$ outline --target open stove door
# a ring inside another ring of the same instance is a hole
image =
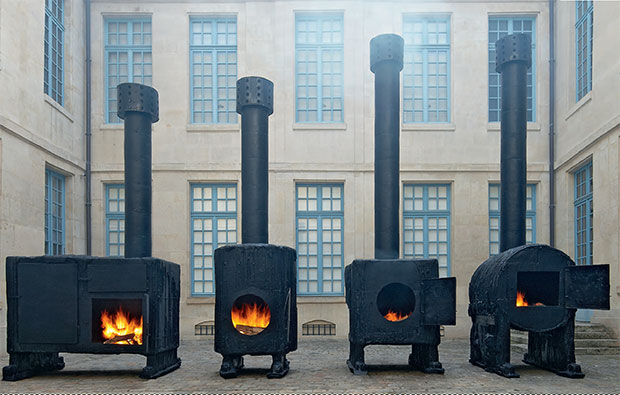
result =
[[[580,265],[578,266],[569,266],[564,269],[565,273],[565,307],[570,308],[610,310],[610,301],[609,265]]]
[[[456,317],[456,280],[453,276],[449,278],[443,278],[423,280],[422,285],[423,321],[423,325],[455,325]]]

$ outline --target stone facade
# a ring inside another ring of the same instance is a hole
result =
[[[274,113],[270,118],[269,165],[270,169],[269,230],[271,243],[295,247],[295,184],[305,182],[344,184],[344,220],[343,253],[345,265],[357,258],[374,258],[373,182],[374,77],[369,68],[369,40],[385,32],[403,33],[403,16],[425,14],[450,16],[450,122],[441,124],[403,124],[401,136],[401,183],[449,183],[451,191],[450,274],[457,278],[457,326],[445,328],[447,337],[467,337],[471,323],[467,314],[469,277],[489,253],[489,183],[499,182],[499,123],[488,123],[488,17],[517,15],[536,17],[536,118],[528,126],[528,182],[536,184],[536,242],[549,243],[549,10],[547,1],[287,1],[135,1],[91,0],[92,89],[92,254],[106,255],[105,185],[123,182],[122,125],[105,123],[104,20],[116,16],[149,16],[152,22],[153,85],[160,93],[160,121],[153,127],[153,255],[181,264],[181,335],[186,339],[194,337],[194,324],[213,319],[214,298],[190,296],[190,184],[196,182],[234,182],[240,195],[240,125],[198,125],[190,123],[189,20],[191,16],[236,15],[238,35],[238,76],[257,75],[270,79],[275,84]],[[34,255],[43,253],[44,167],[54,168],[67,176],[66,253],[85,254],[84,175],[85,171],[84,116],[84,2],[65,0],[65,106],[61,107],[43,93],[43,6],[32,0],[20,2],[0,1],[0,84],[12,93],[0,95],[0,225],[0,260],[9,255]],[[595,312],[592,320],[617,326],[620,318],[620,271],[617,252],[620,244],[619,168],[620,108],[620,62],[613,47],[619,34],[620,2],[595,2],[593,90],[576,104],[575,97],[575,3],[557,2],[556,39],[556,246],[574,257],[574,170],[591,157],[594,168],[594,262],[611,264],[612,311]],[[344,123],[295,123],[295,16],[297,12],[341,12],[344,22]],[[336,336],[348,336],[348,314],[343,296],[299,296],[299,325],[316,319],[336,323]],[[0,273],[0,292],[4,295],[4,269]],[[5,313],[0,314],[0,327],[5,328]]]

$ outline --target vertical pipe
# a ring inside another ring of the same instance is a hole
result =
[[[241,161],[242,205],[242,243],[268,243],[268,118],[273,112],[273,82],[261,77],[245,77],[237,80],[237,105],[236,110],[241,116],[241,145],[242,157]]]
[[[370,42],[370,67],[375,76],[375,159],[374,176],[375,220],[375,259],[397,259],[399,255],[399,163],[400,101],[400,72],[403,67],[403,57],[404,41],[402,37],[394,34],[385,34],[374,37]]]
[[[125,257],[152,257],[151,219],[152,205],[152,184],[151,167],[152,163],[151,140],[151,131],[152,123],[158,122],[158,93],[154,88],[136,83],[124,83],[117,86],[118,106],[118,117],[124,120],[124,150],[125,172]]]
[[[85,14],[85,61],[86,65],[85,86],[85,143],[86,156],[85,182],[85,200],[86,218],[85,222],[86,232],[86,255],[92,255],[92,202],[91,198],[92,194],[92,163],[91,159],[92,155],[91,108],[91,71],[92,67],[91,50],[91,23],[90,12],[91,8],[90,0],[84,0]]]
[[[529,35],[518,33],[505,36],[496,42],[496,71],[501,74],[502,93],[501,114],[501,161],[500,170],[501,174],[500,241],[500,252],[525,244],[526,228],[526,184],[527,180],[526,157],[527,105],[527,92],[526,88],[527,70],[531,65],[531,44]]]
[[[549,218],[550,222],[549,235],[549,245],[554,248],[555,240],[555,171],[554,167],[555,157],[555,0],[549,0],[549,89],[549,183],[550,187],[549,198]]]

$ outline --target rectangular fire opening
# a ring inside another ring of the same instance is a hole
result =
[[[559,272],[542,272],[537,271],[533,272],[517,272],[517,307],[536,306],[557,306],[559,302]]]
[[[143,344],[143,326],[142,299],[92,299],[92,342],[114,345],[133,346],[139,346]]]

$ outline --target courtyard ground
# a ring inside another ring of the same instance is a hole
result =
[[[367,376],[353,376],[345,365],[348,354],[348,343],[345,339],[301,338],[297,352],[289,353],[290,371],[286,378],[269,380],[264,376],[272,361],[269,356],[245,357],[246,367],[238,378],[226,380],[217,375],[222,357],[213,351],[213,340],[192,340],[183,342],[179,350],[182,365],[180,369],[155,380],[142,380],[138,376],[146,360],[143,356],[124,355],[63,354],[66,365],[64,370],[15,382],[0,381],[0,393],[193,393],[429,393],[455,393],[616,394],[620,394],[620,355],[581,355],[576,358],[586,375],[585,379],[569,379],[523,364],[520,355],[513,352],[512,361],[521,375],[520,379],[507,379],[485,371],[468,363],[469,343],[465,339],[444,340],[440,346],[440,359],[446,371],[444,375],[429,375],[405,369],[410,348],[406,346],[370,346],[366,348],[366,361],[372,368]],[[3,367],[8,363],[8,356],[1,359]]]

